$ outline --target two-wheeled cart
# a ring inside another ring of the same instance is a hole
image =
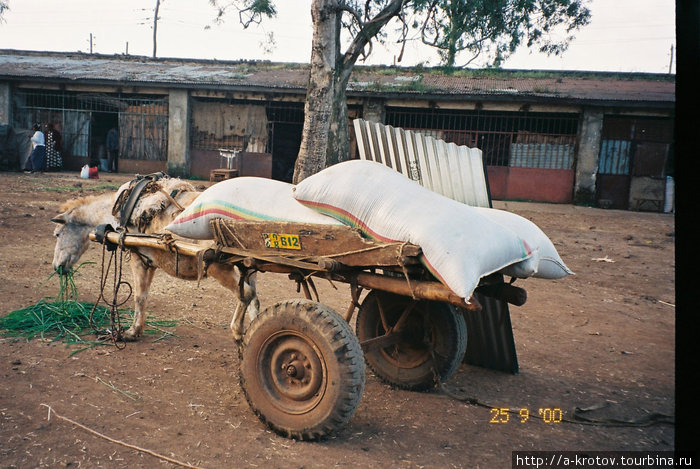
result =
[[[465,354],[467,335],[464,315],[481,308],[473,296],[468,303],[434,278],[421,263],[421,248],[412,244],[375,242],[362,237],[359,231],[346,226],[281,222],[216,219],[209,222],[216,239],[208,246],[165,238],[161,235],[123,235],[114,232],[105,234],[105,241],[130,248],[151,247],[172,251],[173,255],[196,256],[204,262],[234,264],[244,272],[272,272],[288,274],[306,298],[279,302],[263,310],[246,328],[240,348],[240,384],[251,407],[261,420],[280,435],[300,439],[318,439],[343,426],[353,414],[361,399],[365,381],[365,362],[376,375],[385,382],[404,389],[423,390],[433,387],[437,380],[446,380],[457,370]],[[351,301],[348,310],[340,314],[320,302],[313,277],[350,284]],[[515,304],[525,303],[525,290],[502,282],[501,275],[483,279],[477,290],[483,295],[497,297]],[[356,315],[354,333],[348,323]],[[369,291],[360,301],[363,290]]]

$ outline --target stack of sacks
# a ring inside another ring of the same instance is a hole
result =
[[[533,247],[511,229],[490,219],[481,211],[428,190],[394,170],[376,162],[361,160],[353,160],[334,165],[304,180],[293,189],[294,197],[303,204],[319,212],[333,217],[348,225],[359,228],[367,237],[388,242],[397,241],[408,242],[421,246],[423,253],[423,263],[439,279],[459,296],[468,300],[482,277],[517,263],[520,276],[531,276],[537,271],[537,259]]]
[[[169,225],[164,229],[183,237],[197,239],[213,239],[214,237],[209,225],[209,221],[216,218],[222,218],[259,221],[285,221],[305,223],[339,225],[343,224],[334,219],[312,210],[297,202],[292,196],[292,185],[284,182],[255,177],[240,177],[219,182],[203,192]]]

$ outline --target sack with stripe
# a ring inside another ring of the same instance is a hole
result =
[[[478,212],[493,221],[513,231],[524,240],[535,250],[534,259],[536,266],[536,271],[530,276],[547,279],[557,279],[573,274],[561,258],[549,237],[533,222],[519,215],[502,210],[476,207]],[[521,271],[519,263],[507,267],[501,271],[506,275],[517,277],[528,277],[527,272]]]
[[[521,262],[521,270],[532,274],[535,270],[534,262],[522,262],[532,258],[534,250],[512,230],[490,220],[471,207],[426,189],[398,172],[379,163],[361,160],[351,160],[330,167],[300,182],[293,190],[294,197],[303,204],[321,213],[334,217],[346,224],[360,229],[366,236],[377,240],[409,242],[421,246],[423,253],[423,263],[436,277],[461,297],[468,299],[482,277],[515,263]]]
[[[239,177],[217,183],[204,191],[169,225],[164,228],[173,233],[187,238],[200,239],[214,239],[208,222],[215,218],[224,218],[246,220],[288,221],[306,223],[340,225],[338,221],[308,208],[296,201],[292,196],[292,185],[284,182],[258,177]]]

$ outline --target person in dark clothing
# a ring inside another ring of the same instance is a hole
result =
[[[62,138],[60,132],[56,129],[52,123],[46,123],[46,168],[50,171],[57,171],[62,169],[62,158],[61,154],[62,150]]]
[[[44,134],[41,130],[40,124],[33,124],[32,130],[35,132],[31,138],[32,150],[25,167],[25,172],[41,172],[44,170],[46,153],[45,142],[45,138]]]
[[[108,172],[118,172],[118,164],[119,142],[119,136],[118,131],[116,127],[112,127],[108,132],[106,139],[106,145],[108,153]]]

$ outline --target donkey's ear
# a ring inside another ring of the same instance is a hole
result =
[[[52,222],[60,224],[66,224],[67,220],[65,218],[63,214],[60,214],[51,219]]]

